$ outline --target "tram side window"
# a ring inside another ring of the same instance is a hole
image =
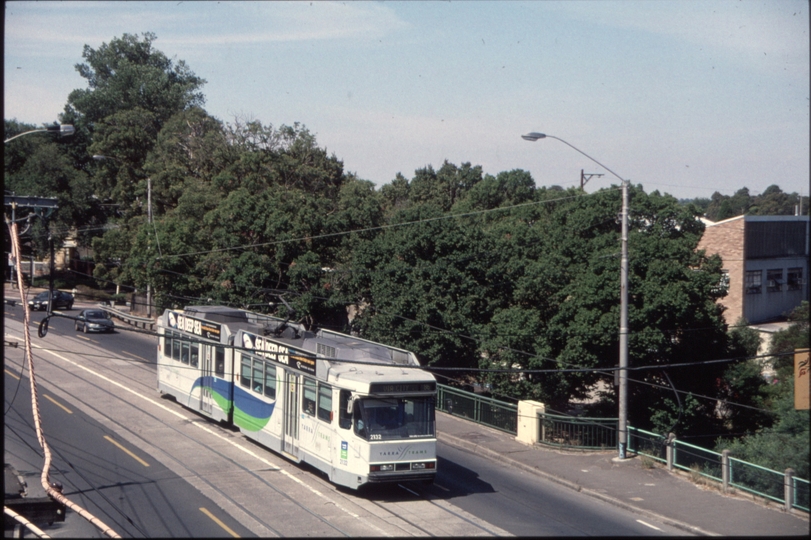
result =
[[[225,351],[223,347],[215,347],[215,374],[217,377],[224,378],[225,374]]]
[[[193,367],[198,367],[199,363],[199,343],[192,343],[190,346],[190,365]]]
[[[351,426],[351,416],[347,411],[349,400],[351,395],[350,391],[346,390],[341,390],[339,398],[339,426],[343,429],[349,429]]]
[[[317,417],[321,420],[331,423],[332,419],[332,389],[329,385],[319,384],[318,387],[318,404]]]
[[[264,385],[264,361],[256,358],[254,358],[253,361],[253,388],[252,386],[253,391],[259,393],[263,393]]]
[[[316,410],[316,381],[309,379],[304,379],[303,398],[303,411],[310,416],[315,416]]]
[[[265,363],[265,383],[264,394],[272,399],[276,399],[276,369],[269,363]]]
[[[185,364],[189,364],[189,342],[183,341],[181,344],[181,362]]]
[[[181,344],[178,338],[178,335],[174,334],[172,336],[172,358],[179,361],[181,356]]]
[[[242,386],[250,388],[251,386],[251,358],[245,355],[241,355],[241,373],[240,382]]]

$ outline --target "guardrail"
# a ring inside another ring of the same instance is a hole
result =
[[[629,452],[646,456],[654,460],[665,463],[670,470],[676,468],[719,482],[725,492],[733,488],[783,504],[787,510],[796,509],[809,513],[809,480],[794,477],[793,469],[788,469],[783,473],[732,457],[727,449],[720,453],[680,441],[673,437],[666,437],[629,426]]]
[[[453,415],[462,417],[515,435],[517,431],[517,405],[482,396],[445,385],[437,384],[437,408],[442,411]]]
[[[545,445],[586,450],[605,450],[617,447],[618,418],[575,417],[570,415],[549,413],[547,408],[545,412],[538,412],[539,424],[539,430],[538,442]]]
[[[100,303],[99,307],[110,313],[113,316],[133,326],[154,331],[156,322],[155,319],[151,318],[132,316],[129,312],[118,310],[106,303]]]
[[[724,490],[737,489],[783,504],[787,511],[793,509],[809,512],[809,480],[794,477],[793,469],[788,469],[783,473],[731,457],[727,450],[720,453],[677,440],[674,436],[667,437],[640,429],[628,425],[628,453],[641,455],[665,464],[669,470],[678,469],[719,482]],[[537,413],[538,426],[537,443],[546,446],[586,450],[617,448],[618,420],[613,418],[578,417],[543,411]],[[437,384],[437,406],[438,410],[513,434],[518,432],[518,406],[448,386]]]

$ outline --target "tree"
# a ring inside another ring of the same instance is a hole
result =
[[[73,167],[67,151],[69,145],[48,135],[24,137],[7,145],[4,154],[4,182],[6,190],[22,196],[53,197],[57,199],[58,208],[47,216],[47,223],[39,219],[33,221],[30,233],[35,254],[39,258],[49,257],[49,237],[53,237],[57,247],[72,232],[76,233],[79,245],[88,245],[91,237],[97,233],[103,221],[103,212],[100,201],[95,197],[88,177],[84,172]],[[7,137],[37,128],[31,125],[22,124],[12,120],[5,123]]]
[[[787,329],[781,330],[773,335],[769,352],[774,358],[774,364],[777,375],[776,380],[769,387],[764,406],[772,417],[772,424],[754,433],[735,439],[720,438],[715,445],[718,450],[729,449],[736,458],[751,462],[778,471],[782,471],[789,467],[794,469],[797,477],[809,479],[809,410],[794,410],[794,349],[809,348],[809,303],[804,301],[789,317],[791,324]]]
[[[193,74],[183,61],[175,63],[153,47],[156,34],[144,33],[141,39],[127,33],[95,49],[86,44],[82,55],[86,62],[75,66],[80,75],[87,81],[87,89],[77,89],[70,93],[64,111],[60,117],[62,123],[72,123],[76,131],[71,156],[74,168],[91,173],[96,197],[118,206],[107,217],[124,228],[124,232],[107,233],[116,238],[96,241],[100,265],[95,268],[96,276],[100,278],[117,274],[120,262],[125,263],[123,271],[126,276],[126,262],[120,256],[129,252],[129,244],[137,233],[129,227],[136,227],[145,220],[133,220],[146,214],[145,202],[147,179],[144,166],[164,124],[177,113],[203,105],[204,98],[200,90],[205,81]],[[108,156],[101,164],[91,161],[92,154]]]

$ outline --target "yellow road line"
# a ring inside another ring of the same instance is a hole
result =
[[[149,463],[148,463],[137,456],[132,452],[107,435],[103,437],[115,445],[135,459],[141,463],[144,467],[149,467]]]
[[[239,538],[240,536],[205,508],[202,507],[198,509],[205,514],[222,528],[231,535],[236,538]]]
[[[43,398],[44,397],[67,412],[69,414],[73,414],[72,410],[71,410],[57,401],[53,398],[45,394],[43,394]]]
[[[121,353],[135,358],[139,360],[147,360],[142,357],[128,352],[126,351],[120,351]]]
[[[4,369],[4,372],[10,375],[16,379],[20,380],[20,376],[19,376],[12,372],[7,369]]]

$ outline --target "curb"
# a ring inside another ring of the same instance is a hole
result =
[[[438,433],[436,438],[447,444],[459,448],[473,451],[478,454],[507,463],[511,466],[535,474],[558,484],[624,509],[650,518],[697,535],[710,536],[723,536],[720,534],[708,531],[697,527],[630,504],[614,497],[608,496],[565,479],[556,476],[479,445],[446,433]]]

